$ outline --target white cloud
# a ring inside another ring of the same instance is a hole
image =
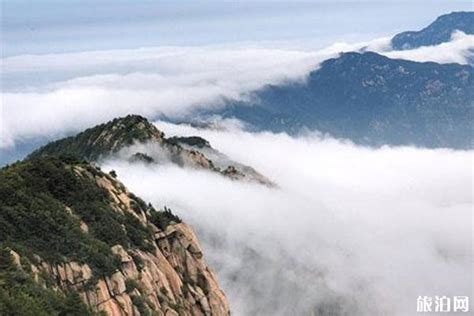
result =
[[[7,58],[4,62],[5,74],[11,76],[30,69],[30,75],[42,77],[47,76],[48,72],[59,73],[68,80],[30,87],[19,91],[2,92],[2,126],[1,143],[3,148],[19,139],[38,136],[51,136],[66,132],[76,131],[88,126],[119,116],[132,113],[154,116],[161,114],[172,116],[180,115],[198,106],[215,106],[224,98],[240,98],[247,92],[257,89],[268,83],[302,79],[318,62],[313,53],[285,50],[243,47],[232,49],[220,48],[183,47],[149,50],[97,52],[49,56],[26,56]],[[95,75],[81,76],[85,73],[99,73]]]
[[[321,61],[337,56],[339,52],[364,49],[378,51],[390,57],[423,60],[429,59],[442,62],[464,62],[468,47],[472,47],[472,36],[458,34],[452,42],[414,51],[388,52],[390,41],[388,37],[367,42],[351,44],[338,43],[317,51],[268,48],[262,45],[248,44],[221,46],[181,47],[166,47],[126,50],[97,51],[65,54],[15,56],[2,59],[2,75],[0,148],[12,147],[16,141],[38,137],[55,138],[116,117],[132,113],[153,117],[162,114],[172,117],[181,117],[200,107],[210,107],[221,106],[223,98],[238,99],[245,98],[248,93],[269,84],[279,84],[289,81],[304,80],[310,71],[316,69]]]
[[[303,315],[316,308],[326,308],[347,315],[408,315],[413,313],[417,295],[471,295],[472,267],[472,151],[429,150],[412,148],[383,148],[375,150],[310,135],[293,138],[284,134],[251,134],[234,129],[227,131],[198,130],[190,127],[158,123],[159,127],[169,134],[200,135],[209,140],[214,147],[236,160],[254,167],[278,183],[279,189],[230,181],[222,177],[201,171],[192,171],[170,166],[149,167],[114,161],[106,163],[105,169],[115,169],[123,182],[133,191],[156,205],[167,205],[195,227],[205,249],[205,255],[217,273],[236,315]]]
[[[468,35],[456,30],[452,35],[452,38],[450,42],[442,43],[438,45],[426,46],[410,50],[398,51],[391,51],[383,52],[384,55],[390,58],[399,59],[406,59],[421,62],[425,62],[429,61],[441,63],[450,63],[469,64],[469,58],[473,58],[474,52],[474,35]]]

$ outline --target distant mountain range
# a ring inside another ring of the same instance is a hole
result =
[[[419,31],[409,31],[398,34],[392,38],[391,42],[393,49],[399,50],[403,50],[417,48],[423,46],[437,45],[438,44],[449,41],[453,32],[457,30],[461,31],[467,34],[474,34],[474,12],[452,12],[452,13],[440,16],[435,21],[425,28]]]
[[[350,139],[358,143],[373,145],[391,144],[396,145],[413,144],[431,147],[442,147],[471,148],[471,137],[474,92],[473,88],[473,67],[454,64],[421,63],[403,60],[394,60],[375,53],[344,53],[339,57],[325,61],[318,70],[311,72],[305,83],[297,83],[280,86],[270,85],[257,92],[253,103],[233,102],[219,113],[225,117],[234,117],[250,124],[257,129],[295,133],[304,128],[315,129],[324,133],[328,133],[335,137]]]
[[[269,85],[251,95],[250,101],[230,101],[220,110],[206,111],[199,113],[204,117],[217,114],[227,118],[236,118],[250,124],[250,128],[257,130],[283,131],[293,134],[305,129],[316,130],[334,137],[348,139],[360,144],[379,146],[384,144],[395,145],[415,145],[429,147],[472,148],[473,107],[474,93],[473,79],[474,71],[471,65],[424,63],[393,59],[371,52],[359,53],[351,52],[342,54],[337,58],[329,59],[322,63],[319,68],[311,72],[304,83],[292,83],[281,85]],[[454,27],[458,27],[467,32],[472,32],[474,25],[472,12],[459,12],[440,17],[431,25],[419,33],[423,35],[407,37],[420,39],[416,45],[437,43],[450,37],[436,37],[435,34],[450,34]],[[394,37],[395,43],[401,43],[400,39],[407,36],[398,35]]]

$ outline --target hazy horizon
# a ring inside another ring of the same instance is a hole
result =
[[[295,1],[268,0],[250,1],[201,1],[197,3],[186,1],[78,1],[59,1],[51,0],[33,1],[3,0],[1,4],[1,37],[2,57],[27,54],[38,54],[72,52],[164,46],[195,46],[242,42],[285,42],[295,47],[305,46],[314,49],[323,47],[337,41],[361,41],[395,34],[402,31],[423,28],[440,15],[456,11],[472,10],[472,3],[468,1],[432,1],[430,6],[424,1],[327,1],[317,0]]]

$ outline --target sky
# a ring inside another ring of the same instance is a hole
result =
[[[406,1],[323,1],[319,0],[293,1],[260,0],[228,1],[143,1],[123,0],[107,1],[49,0],[41,1],[1,0],[1,16],[2,34],[1,38],[2,56],[26,54],[36,54],[144,47],[170,45],[197,45],[249,41],[282,41],[321,47],[337,40],[362,40],[394,34],[398,32],[425,26],[441,14],[453,11],[472,10],[472,1],[428,1],[422,0]]]

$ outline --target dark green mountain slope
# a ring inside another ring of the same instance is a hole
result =
[[[2,203],[0,207],[0,241],[11,248],[20,250],[26,255],[33,253],[52,263],[75,260],[89,264],[98,275],[108,275],[114,272],[119,264],[112,254],[110,247],[119,244],[126,249],[136,247],[145,250],[153,250],[150,231],[130,214],[121,214],[112,207],[113,199],[107,191],[96,184],[96,177],[116,182],[111,176],[101,172],[87,163],[69,159],[51,157],[16,163],[0,170],[0,199]],[[133,204],[140,210],[155,212],[152,207],[148,208],[143,201],[135,197]],[[87,234],[81,228],[81,221],[88,226]]]
[[[142,117],[137,115],[130,115],[123,118],[118,118],[106,123],[95,126],[84,131],[76,135],[53,142],[44,146],[30,154],[29,158],[33,158],[49,156],[67,155],[72,156],[90,161],[95,161],[117,152],[124,147],[129,146],[135,143],[143,143],[151,140],[162,141],[164,134],[158,130],[155,126]]]

